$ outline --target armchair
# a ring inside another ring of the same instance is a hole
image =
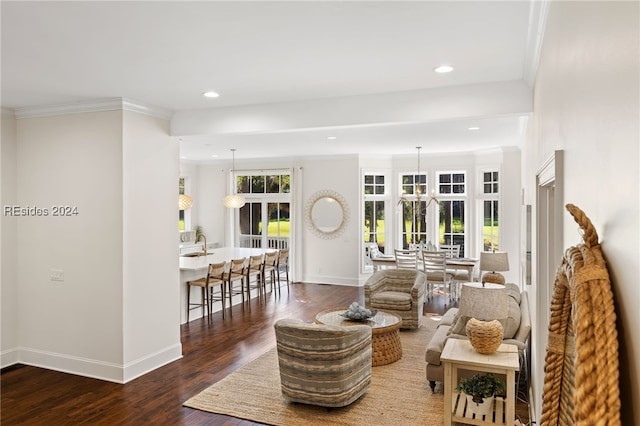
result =
[[[426,288],[426,275],[421,271],[410,269],[387,269],[374,272],[365,284],[365,307],[372,309],[379,309],[399,315],[402,319],[401,328],[419,328],[422,321]]]
[[[369,388],[371,379],[372,357],[371,339],[372,329],[369,325],[339,326],[315,324],[292,319],[281,319],[274,324],[275,328],[282,394],[291,401],[327,407],[341,407],[349,405],[363,395]]]

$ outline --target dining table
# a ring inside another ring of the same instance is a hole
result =
[[[473,281],[473,276],[474,269],[479,259],[473,258],[456,257],[446,258],[446,265],[451,269],[463,269],[468,272],[470,280]],[[376,257],[371,259],[375,272],[381,267],[384,268],[396,268],[395,257],[388,255]]]
[[[225,262],[228,266],[233,259],[246,258],[253,256],[278,251],[274,249],[235,247],[220,247],[209,249],[206,256],[202,253],[192,253],[180,255],[179,259],[180,279],[180,324],[186,323],[187,314],[187,292],[190,291],[187,282],[199,279],[205,277],[207,273],[209,264]],[[190,319],[197,318],[201,313],[198,309],[191,313]],[[200,293],[196,289],[192,289],[192,298],[200,297]]]

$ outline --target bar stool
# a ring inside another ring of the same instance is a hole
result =
[[[243,307],[245,302],[244,282],[245,276],[245,268],[246,258],[240,258],[231,260],[229,271],[224,271],[223,280],[226,284],[227,287],[226,292],[229,302],[230,313],[232,317],[232,311],[233,303],[232,299],[234,295],[241,295],[242,297]],[[239,288],[235,287],[233,283],[239,281],[241,282]]]
[[[266,292],[267,275],[269,278],[269,282],[271,286],[271,292],[273,292],[274,287],[276,280],[276,272],[278,261],[279,251],[273,251],[265,253],[263,265],[263,283],[265,294]]]
[[[260,299],[263,294],[263,289],[264,283],[263,276],[264,254],[249,256],[248,264],[245,268],[245,288],[250,307],[251,295],[251,289],[258,289],[258,298]],[[256,279],[252,285],[252,278]]]
[[[203,318],[205,314],[205,304],[208,320],[211,318],[213,302],[218,301],[222,302],[222,315],[224,320],[225,310],[225,294],[224,281],[223,277],[224,273],[225,262],[210,264],[208,268],[207,275],[203,278],[187,282],[188,286],[187,297],[187,322],[189,322],[189,315],[190,311],[199,307],[202,309]],[[201,299],[200,303],[190,303],[191,287],[201,287]],[[219,290],[215,293],[214,286],[219,285]]]
[[[289,256],[289,249],[281,249],[278,253],[278,260],[276,268],[277,278],[278,285],[277,286],[278,292],[280,292],[281,282],[281,273],[284,273],[286,277],[286,283],[289,290],[289,262],[288,264]]]

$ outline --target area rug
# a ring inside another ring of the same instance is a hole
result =
[[[372,382],[369,391],[350,406],[328,410],[322,407],[290,403],[281,395],[277,355],[275,347],[249,364],[216,383],[183,404],[188,407],[204,411],[221,414],[270,425],[303,426],[312,424],[352,426],[356,424],[383,425],[435,425],[443,423],[443,397],[441,393],[432,394],[425,377],[425,348],[439,321],[440,316],[425,316],[419,330],[404,330],[400,332],[404,356],[398,361],[385,366],[377,366],[372,369]]]

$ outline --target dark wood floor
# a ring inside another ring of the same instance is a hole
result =
[[[251,312],[239,306],[234,306],[233,317],[227,316],[223,322],[220,312],[214,314],[211,327],[202,318],[181,326],[183,358],[123,385],[27,366],[14,366],[4,369],[1,376],[1,421],[2,426],[16,425],[157,425],[254,425],[255,423],[224,416],[207,413],[183,407],[183,402],[270,349],[276,343],[272,325],[279,319],[289,317],[312,321],[318,312],[329,307],[346,306],[355,301],[363,303],[363,288],[298,283],[290,285],[290,293],[284,286],[280,295],[268,293],[266,303],[253,298]],[[427,306],[427,312],[443,313],[446,309],[440,297]]]

